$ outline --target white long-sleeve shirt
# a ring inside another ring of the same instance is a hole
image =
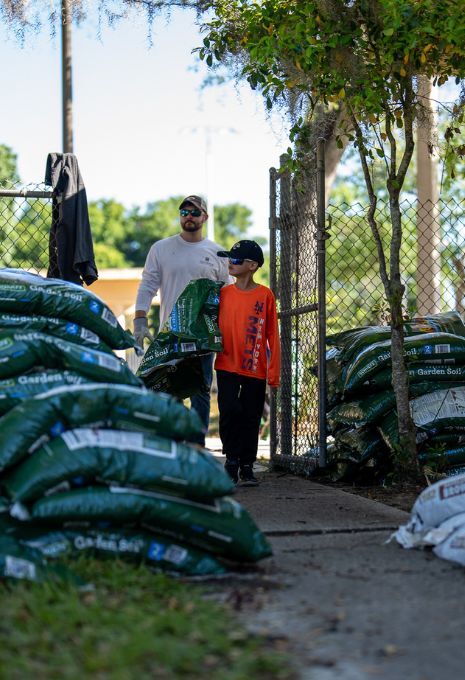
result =
[[[190,281],[203,278],[230,283],[232,280],[228,272],[228,258],[218,258],[217,252],[224,249],[212,241],[206,238],[198,242],[189,242],[183,239],[181,235],[177,235],[155,242],[151,247],[147,256],[141,280],[136,299],[136,310],[148,311],[157,292],[160,292],[160,329],[166,321],[177,299]]]

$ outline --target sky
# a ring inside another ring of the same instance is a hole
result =
[[[239,202],[252,209],[252,227],[248,235],[268,236],[269,168],[279,166],[279,155],[288,148],[287,125],[280,114],[266,115],[262,97],[245,83],[239,86],[235,83],[200,89],[208,70],[191,51],[202,43],[192,13],[178,10],[173,12],[169,23],[163,18],[155,18],[152,32],[153,46],[148,45],[146,20],[136,14],[113,28],[104,26],[99,40],[96,17],[72,29],[74,153],[77,157],[89,200],[112,197],[129,208],[176,195],[204,194],[215,204]],[[0,143],[10,146],[18,157],[19,174],[23,183],[43,182],[47,153],[62,150],[61,101],[61,43],[59,31],[52,39],[48,25],[37,35],[30,36],[23,47],[0,25],[0,90],[3,96],[0,111]]]

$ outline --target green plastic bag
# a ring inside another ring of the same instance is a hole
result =
[[[94,332],[110,347],[114,349],[123,349],[135,347],[135,341],[132,333],[123,329],[110,309],[100,298],[85,288],[73,283],[57,279],[48,278],[20,269],[7,269],[0,269],[0,311],[18,314],[38,314],[48,317],[65,319],[78,324]]]
[[[71,522],[110,522],[118,526],[135,523],[158,533],[166,534],[188,544],[237,562],[254,562],[272,554],[271,547],[248,513],[239,503],[228,497],[216,499],[210,504],[206,504],[141,490],[117,487],[106,488],[96,487],[87,487],[83,489],[54,494],[39,500],[31,507],[31,520],[60,525]]]
[[[142,385],[141,381],[129,368],[126,362],[115,355],[81,346],[56,337],[33,331],[20,332],[2,331],[0,335],[0,379],[16,376],[38,367],[57,369],[67,369],[75,371],[95,381],[114,382],[132,385]]]
[[[104,342],[100,338],[97,334],[90,330],[73,322],[62,319],[38,315],[32,316],[4,313],[0,313],[0,330],[6,330],[10,329],[22,331],[37,331],[58,337],[64,340],[105,352],[112,353],[112,349]]]
[[[203,426],[195,410],[186,408],[183,404],[168,395],[153,392],[144,388],[115,384],[91,383],[84,385],[58,387],[20,403],[0,419],[0,471],[15,464],[37,449],[49,439],[59,435],[65,431],[83,426],[104,427],[125,430],[133,430],[151,433],[177,440],[189,440],[196,437],[203,432]]]
[[[116,529],[95,528],[91,529],[79,528],[58,530],[11,519],[11,525],[7,532],[23,546],[39,552],[49,560],[85,554],[99,558],[116,558],[139,563],[144,562],[158,571],[175,575],[192,576],[216,575],[225,573],[225,567],[214,556],[182,543],[174,542],[167,537],[140,529]]]
[[[462,364],[465,362],[465,338],[447,333],[433,333],[411,336],[404,339],[404,354],[409,362],[419,361],[431,363],[450,363],[454,362]],[[349,363],[343,372],[342,379],[344,392],[351,392],[362,386],[364,382],[376,373],[391,363],[391,339],[382,342],[378,342],[368,346]]]
[[[34,370],[25,374],[5,379],[0,381],[0,415],[3,415],[20,403],[25,400],[54,388],[67,385],[76,385],[83,384],[94,381],[74,371],[47,369],[45,370]]]
[[[218,325],[219,301],[220,288],[225,284],[220,281],[213,281],[209,279],[191,280],[177,300],[168,319],[146,352],[138,369],[137,374],[147,381],[153,370],[172,361],[208,352],[222,352],[222,341]]]
[[[52,492],[55,487],[64,488],[64,482],[68,486],[101,483],[142,488],[204,501],[231,493],[235,487],[220,461],[207,451],[168,439],[145,433],[130,431],[81,428],[67,431],[44,445],[2,478],[1,484],[13,502],[30,503]]]

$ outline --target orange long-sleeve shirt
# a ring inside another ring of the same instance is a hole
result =
[[[266,379],[269,385],[278,387],[280,380],[280,363],[281,359],[279,333],[275,298],[270,289],[260,284],[252,290],[243,291],[232,284],[223,287],[220,292],[219,319],[219,326],[223,341],[223,351],[216,356],[215,368],[255,378]]]

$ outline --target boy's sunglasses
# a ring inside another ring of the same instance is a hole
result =
[[[229,258],[229,263],[233,265],[241,265],[246,261],[253,261],[247,258]]]
[[[182,217],[186,217],[190,215],[194,217],[200,217],[202,213],[201,210],[197,209],[180,209],[180,214]]]

